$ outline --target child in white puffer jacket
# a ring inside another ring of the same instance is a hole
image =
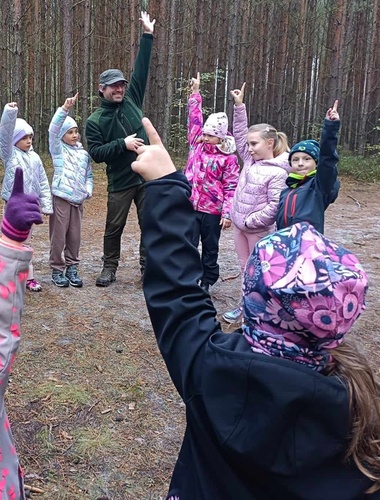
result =
[[[81,236],[84,201],[92,196],[93,188],[93,175],[90,156],[79,141],[78,125],[73,118],[68,115],[69,111],[75,104],[78,94],[73,97],[67,98],[63,106],[58,108],[49,126],[49,149],[53,160],[54,172],[52,186],[54,213],[49,222],[50,239],[51,243],[49,264],[52,269],[52,282],[59,287],[82,287],[83,283],[78,273],[79,253],[81,242]]]
[[[0,145],[1,157],[4,163],[5,171],[2,187],[2,199],[7,202],[12,192],[16,168],[21,167],[23,171],[24,181],[24,189],[26,194],[34,194],[38,196],[39,201],[42,213],[48,215],[53,213],[53,209],[52,200],[49,183],[41,158],[34,150],[32,146],[34,132],[32,127],[23,119],[17,118],[18,110],[16,101],[6,104],[1,117],[0,126]],[[34,269],[31,261],[29,268],[29,272],[26,286],[30,291],[41,292],[41,286],[34,276]],[[32,231],[31,232],[27,244],[29,243]]]

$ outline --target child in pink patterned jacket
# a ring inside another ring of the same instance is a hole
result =
[[[239,174],[239,168],[237,156],[233,154],[236,149],[234,138],[228,133],[228,119],[225,113],[212,113],[203,125],[202,100],[199,90],[200,82],[200,74],[198,73],[196,78],[191,79],[191,93],[188,103],[188,140],[190,148],[185,174],[192,187],[191,200],[196,213],[192,239],[194,246],[198,247],[200,239],[202,244],[202,264],[203,274],[200,280],[200,285],[206,292],[219,278],[218,252],[221,229],[226,229],[231,226],[230,217],[231,203],[237,185]]]
[[[39,205],[39,198],[36,194],[24,192],[24,172],[22,168],[18,167],[14,171],[13,185],[7,201],[1,226],[0,247],[0,260],[1,264],[0,283],[0,334],[1,338],[0,349],[0,465],[1,469],[0,488],[0,498],[4,500],[25,500],[23,476],[15,449],[14,442],[4,403],[5,393],[7,388],[11,370],[20,342],[20,325],[30,261],[32,257],[32,249],[26,245],[32,225],[43,223]]]
[[[231,91],[235,102],[234,111],[233,132],[236,139],[237,150],[244,163],[237,188],[234,195],[231,212],[231,218],[233,225],[235,249],[243,276],[246,263],[256,243],[263,237],[274,231],[279,200],[281,191],[286,185],[289,170],[288,153],[289,149],[287,137],[284,133],[278,131],[272,126],[266,123],[253,125],[248,129],[246,108],[243,102],[244,96],[245,82],[242,87]],[[223,319],[231,324],[240,320],[242,316],[242,308],[240,304],[238,307],[224,314]]]

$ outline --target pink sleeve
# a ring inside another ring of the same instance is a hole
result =
[[[246,109],[244,104],[240,106],[234,105],[233,126],[233,135],[235,139],[236,143],[237,151],[240,157],[244,162],[248,162],[253,163],[252,158],[248,151],[247,138],[248,129]]]
[[[238,160],[236,155],[232,155],[227,158],[225,166],[224,173],[222,181],[223,187],[224,198],[221,217],[223,218],[227,215],[229,218],[231,211],[231,206],[233,197],[238,183],[239,175],[239,167]]]
[[[202,135],[203,120],[202,107],[202,99],[200,93],[191,94],[188,100],[188,142],[190,146],[194,146],[198,137]]]

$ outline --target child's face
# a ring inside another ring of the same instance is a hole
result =
[[[28,152],[30,149],[32,145],[33,137],[33,135],[26,135],[18,141],[15,145],[16,147],[25,152]]]
[[[218,137],[207,134],[203,134],[203,142],[207,144],[216,145],[220,143],[220,139]]]
[[[66,132],[62,138],[63,142],[64,142],[68,145],[73,146],[77,143],[79,136],[78,128],[77,127],[73,127]]]
[[[265,160],[274,158],[273,151],[273,139],[265,139],[262,137],[260,132],[249,132],[247,136],[248,151],[252,157],[255,161]]]
[[[305,153],[301,152],[295,152],[291,157],[291,172],[304,176],[316,169],[317,165],[314,159],[309,155]]]

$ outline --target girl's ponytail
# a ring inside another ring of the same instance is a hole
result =
[[[346,454],[346,459],[354,461],[360,471],[375,483],[365,492],[369,494],[380,489],[380,388],[364,354],[360,353],[352,340],[346,340],[330,352],[334,359],[334,363],[330,368],[328,374],[338,376],[348,388],[350,400],[351,432],[350,441]]]
[[[274,143],[273,150],[273,156],[276,157],[285,152],[287,152],[290,150],[287,137],[285,133],[277,131],[274,127],[270,125],[265,123],[252,125],[248,130],[248,133],[253,132],[259,132],[262,138],[266,140],[273,139]]]
[[[288,139],[286,134],[282,132],[277,132],[277,141],[275,145],[273,153],[274,153],[274,157],[276,157],[285,152],[289,152],[290,148],[288,143]]]

